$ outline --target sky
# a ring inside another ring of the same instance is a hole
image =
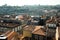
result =
[[[30,5],[40,5],[38,4],[43,5],[55,5],[60,4],[60,0],[0,0],[0,6],[5,4],[13,6],[17,6]]]

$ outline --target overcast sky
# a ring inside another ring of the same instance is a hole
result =
[[[37,4],[44,5],[55,5],[60,4],[60,0],[0,0],[0,6],[5,4],[13,6],[17,6],[30,5],[39,5]]]

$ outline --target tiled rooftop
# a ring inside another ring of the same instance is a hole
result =
[[[28,26],[24,27],[24,31],[25,30],[31,31],[31,33],[41,35],[45,36],[45,32],[42,28],[44,27],[42,26]]]
[[[19,24],[7,23],[0,23],[0,27],[2,27],[13,28],[19,26]]]

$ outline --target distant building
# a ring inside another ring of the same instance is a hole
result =
[[[5,32],[9,30],[16,31],[20,30],[22,27],[20,26],[21,24],[21,22],[16,20],[10,20],[4,19],[0,19],[0,32]]]

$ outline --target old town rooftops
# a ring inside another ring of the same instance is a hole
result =
[[[7,23],[0,23],[0,27],[12,28],[19,26],[19,24]]]
[[[13,28],[18,26],[21,25],[21,22],[16,20],[10,20],[4,19],[0,19],[0,27],[2,27]]]
[[[30,26],[32,25],[24,27],[24,31],[25,30],[31,31],[31,33],[39,35],[41,35],[45,36],[45,31],[43,30],[43,26]]]

